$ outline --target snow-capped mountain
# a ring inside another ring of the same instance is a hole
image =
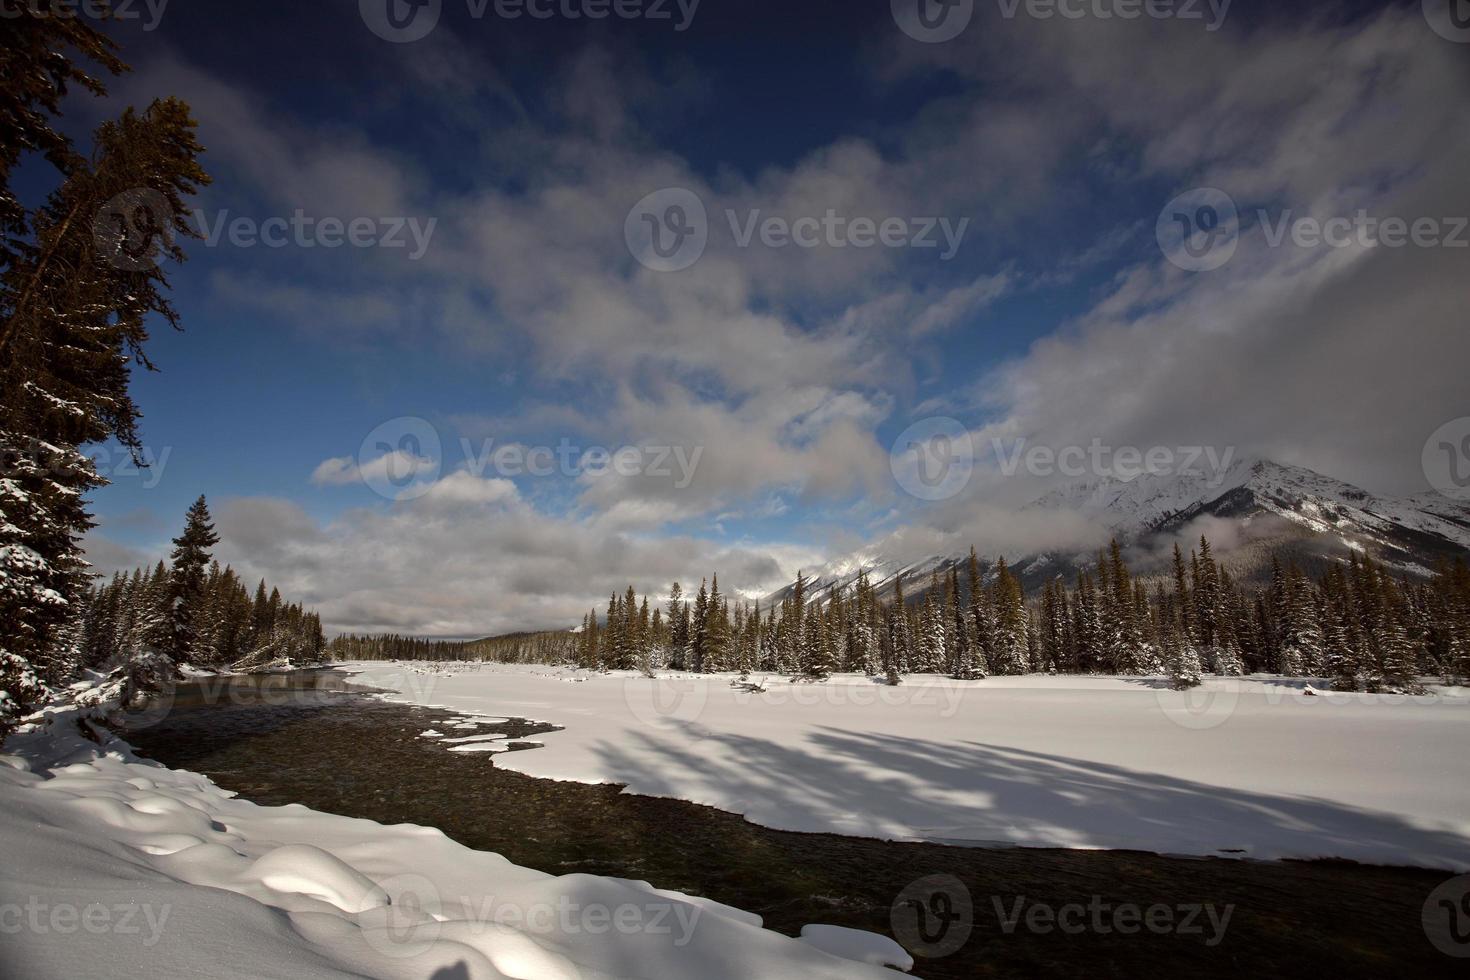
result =
[[[1442,559],[1470,552],[1470,507],[1433,493],[1404,498],[1380,496],[1307,469],[1260,459],[1241,459],[1220,471],[1120,479],[1115,477],[1084,479],[1055,489],[1029,505],[1028,509],[1079,513],[1099,527],[1099,541],[1110,535],[1133,547],[1139,571],[1149,572],[1148,563],[1175,536],[1205,528],[1218,539],[1222,520],[1239,530],[1224,546],[1237,574],[1248,577],[1259,570],[1273,551],[1285,552],[1307,564],[1345,559],[1350,550],[1368,555],[1406,574],[1427,576]],[[914,562],[902,562],[868,550],[807,570],[812,592],[849,585],[863,568],[882,593],[891,590],[894,577],[902,571],[908,595],[922,593],[935,570],[945,573],[956,563],[963,565],[965,554],[933,556]],[[1042,553],[1006,557],[1028,591],[1055,576],[1069,577],[1094,557],[1090,547],[1074,554]],[[777,602],[791,591],[789,586],[769,597]],[[988,560],[984,541],[973,543]],[[1192,527],[1208,517],[1216,521]]]
[[[1099,522],[1122,538],[1135,541],[1154,533],[1176,531],[1204,515],[1250,522],[1270,514],[1313,534],[1345,537],[1357,544],[1410,552],[1470,549],[1470,508],[1433,493],[1410,498],[1379,497],[1352,485],[1309,470],[1265,460],[1239,460],[1221,472],[1142,477],[1126,482],[1113,477],[1080,481],[1051,492],[1034,503],[1032,508],[1076,511]]]

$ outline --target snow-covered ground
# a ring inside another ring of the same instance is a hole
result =
[[[775,828],[962,843],[1141,849],[1175,854],[1354,859],[1367,862],[1470,870],[1470,697],[1464,689],[1441,690],[1431,697],[1307,694],[1303,682],[1214,678],[1188,695],[1172,692],[1160,681],[1136,678],[1012,677],[969,682],[917,677],[894,689],[849,675],[811,686],[772,677],[761,695],[733,689],[727,676],[661,678],[499,665],[410,665],[348,664],[361,681],[396,692],[389,699],[452,709],[473,716],[532,718],[564,726],[564,731],[536,735],[541,749],[495,756],[495,765],[542,777],[627,784],[630,791],[709,804]]]
[[[515,866],[498,855],[466,849],[430,827],[383,825],[294,807],[263,807],[234,798],[202,777],[136,760],[125,745],[92,728],[103,744],[84,738],[76,709],[53,712],[6,741],[0,765],[0,973],[8,978],[181,977],[402,978],[406,980],[460,980],[646,977],[750,978],[837,978],[895,976],[875,961],[912,966],[908,955],[886,937],[829,928],[812,929],[806,942],[763,930],[758,916],[636,882],[585,875],[555,876]]]

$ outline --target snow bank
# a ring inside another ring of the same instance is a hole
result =
[[[464,848],[430,827],[384,825],[311,811],[302,806],[262,807],[233,797],[204,778],[135,759],[126,745],[95,729],[74,709],[48,712],[8,741],[0,761],[0,929],[5,932],[0,972],[15,977],[245,977],[342,978],[588,980],[617,977],[782,978],[892,977],[893,972],[830,955],[815,945],[764,930],[757,916],[639,882],[583,875],[554,876],[516,866],[498,855]]]
[[[1305,692],[1304,680],[1210,678],[1197,692],[1173,693],[1162,679],[1057,676],[998,677],[972,683],[914,676],[892,689],[852,675],[810,685],[770,677],[764,694],[734,689],[728,676],[646,678],[632,673],[597,674],[544,667],[488,665],[443,672],[436,665],[348,664],[363,682],[396,692],[389,699],[467,712],[541,718],[566,730],[537,734],[542,749],[495,756],[495,765],[538,777],[627,784],[631,792],[680,798],[742,814],[758,824],[784,829],[951,843],[1141,849],[1174,854],[1347,859],[1460,870],[1470,869],[1470,705],[1464,689],[1446,689],[1429,698]]]

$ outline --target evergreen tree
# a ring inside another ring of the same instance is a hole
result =
[[[903,591],[903,576],[901,572],[895,577],[894,588],[894,600],[892,612],[893,624],[891,632],[891,662],[888,668],[899,674],[909,671],[913,656],[914,645],[912,628],[909,621],[906,602]]]
[[[666,616],[669,632],[669,666],[676,671],[685,669],[687,650],[689,642],[689,624],[687,607],[683,600],[683,591],[679,582],[675,581],[671,587]]]
[[[210,549],[220,541],[213,527],[205,498],[202,494],[188,510],[183,534],[173,540],[172,565],[169,581],[170,593],[170,627],[172,635],[170,654],[176,661],[191,659],[197,662],[210,660],[206,615],[205,569],[210,560]]]
[[[702,580],[699,592],[696,598],[691,626],[692,636],[692,656],[689,668],[697,673],[703,673],[707,669],[705,665],[709,639],[710,599],[705,580]]]
[[[992,601],[996,614],[996,650],[990,664],[997,674],[1021,674],[1029,671],[1028,652],[1028,622],[1021,588],[1002,557],[997,562]]]
[[[731,634],[728,608],[719,591],[718,578],[717,574],[712,576],[709,597],[708,621],[706,631],[703,670],[710,671],[726,670],[729,666]]]
[[[80,18],[63,16],[44,0],[7,17],[0,67],[7,82],[0,96],[0,474],[0,698],[0,736],[46,682],[66,681],[79,665],[89,573],[78,542],[92,526],[83,495],[105,482],[79,447],[113,438],[139,458],[138,411],[129,394],[130,363],[144,363],[145,321],[155,313],[177,327],[178,319],[166,298],[167,282],[156,264],[118,263],[96,246],[93,217],[107,212],[125,191],[147,197],[168,233],[189,234],[182,200],[208,179],[194,162],[200,151],[186,106],[174,99],[156,103],[141,115],[130,109],[95,132],[91,155],[79,154],[54,122],[66,88],[75,83],[101,96],[105,89],[72,60],[76,53],[115,73],[125,69],[110,41]],[[10,176],[26,154],[39,151],[63,181],[35,211],[28,210],[10,190]],[[170,237],[154,254],[182,261],[183,254]],[[161,234],[142,244],[152,249]]]

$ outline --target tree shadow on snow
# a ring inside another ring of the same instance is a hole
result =
[[[1260,857],[1343,857],[1372,863],[1441,868],[1470,866],[1470,842],[1454,834],[1415,826],[1397,816],[1309,796],[1270,795],[1075,758],[974,741],[942,742],[816,727],[808,730],[804,744],[784,744],[748,735],[719,733],[684,725],[680,740],[635,733],[635,744],[596,746],[610,777],[636,793],[694,799],[744,814],[755,823],[785,829],[961,844],[1017,843],[1032,846],[1120,848],[1184,854],[1240,853]]]

